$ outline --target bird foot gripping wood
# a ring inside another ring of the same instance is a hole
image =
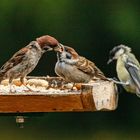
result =
[[[126,82],[119,81],[115,78],[108,78],[109,81],[112,81],[116,84],[124,86],[128,86],[130,83],[128,81]]]

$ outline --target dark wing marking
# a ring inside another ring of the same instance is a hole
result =
[[[82,71],[83,72],[92,74],[91,73],[95,74],[93,73],[95,73],[94,69],[90,64],[89,66],[89,62],[86,58],[82,57],[79,57],[79,61],[77,61],[76,66],[78,69]]]
[[[25,56],[25,53],[29,50],[26,48],[22,48],[22,49],[18,51],[18,52],[14,54],[12,58],[9,60],[1,67],[0,72],[0,73],[4,74],[5,73],[10,69],[17,65],[22,61]]]
[[[125,65],[126,69],[127,69],[135,85],[137,86],[138,92],[137,94],[140,95],[140,67],[137,66],[134,62],[127,58]]]
[[[79,60],[76,64],[77,68],[83,72],[88,73],[86,74],[91,74],[96,77],[101,79],[105,79],[103,80],[107,79],[104,75],[100,70],[100,69],[97,68],[94,63],[90,61],[85,58],[80,56],[80,62]]]

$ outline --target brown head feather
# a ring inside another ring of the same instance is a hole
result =
[[[68,46],[65,46],[65,48],[71,55],[72,53],[73,58],[77,59],[78,55],[79,56],[77,52],[72,48]]]
[[[45,36],[42,36],[38,38],[36,38],[36,40],[41,47],[43,47],[47,45],[48,46],[53,47],[57,46],[59,42],[53,37],[52,37],[48,35],[43,35]]]

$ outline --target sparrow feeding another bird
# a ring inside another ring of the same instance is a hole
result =
[[[57,53],[57,62],[55,66],[55,71],[58,76],[62,77],[65,81],[69,82],[78,83],[86,83],[90,81],[91,79],[96,78],[102,79],[105,80],[106,78],[102,72],[96,67],[94,63],[84,57],[78,55],[78,54],[73,48],[59,44],[58,46],[54,47],[54,51],[58,52]]]
[[[21,83],[25,84],[24,83],[24,78],[35,68],[44,52],[52,50],[52,47],[54,47],[58,45],[58,41],[54,38],[50,36],[46,35],[44,36],[42,36],[36,39],[36,41],[34,41],[30,42],[27,46],[23,48],[14,54],[11,59],[10,59],[1,67],[0,72],[0,83],[3,80],[8,78],[9,80],[10,88],[10,92],[12,92],[11,87],[13,79],[20,78]],[[31,90],[30,88],[29,88],[25,85],[27,88]]]
[[[133,93],[136,93],[137,96],[140,97],[140,65],[138,61],[134,55],[134,54],[131,53],[131,48],[127,47],[129,46],[122,45],[120,45],[115,47],[110,51],[109,56],[110,56],[109,59],[108,64],[114,60],[117,60],[116,69],[118,77],[121,82],[115,82],[121,84],[122,84],[126,91]]]

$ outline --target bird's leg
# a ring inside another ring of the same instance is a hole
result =
[[[115,84],[124,85],[126,86],[130,84],[129,83],[128,81],[126,82],[122,82],[112,78],[108,78],[108,80],[113,81]]]
[[[75,84],[74,82],[71,90],[73,90],[75,85]]]
[[[72,88],[71,86],[70,91],[74,91],[75,82],[74,84],[73,82]]]
[[[9,90],[9,93],[12,93],[12,82],[9,82],[9,88],[10,86]]]
[[[127,86],[128,84],[129,86],[129,82],[124,82],[113,80],[114,83]]]
[[[10,89],[9,87],[9,93],[13,93],[12,88],[12,86],[13,82],[12,84],[13,78],[10,78],[9,81],[9,85]],[[14,93],[16,91],[15,89]]]
[[[21,82],[29,91],[34,92],[33,90],[26,85],[24,81],[24,77],[21,77],[20,80]]]

